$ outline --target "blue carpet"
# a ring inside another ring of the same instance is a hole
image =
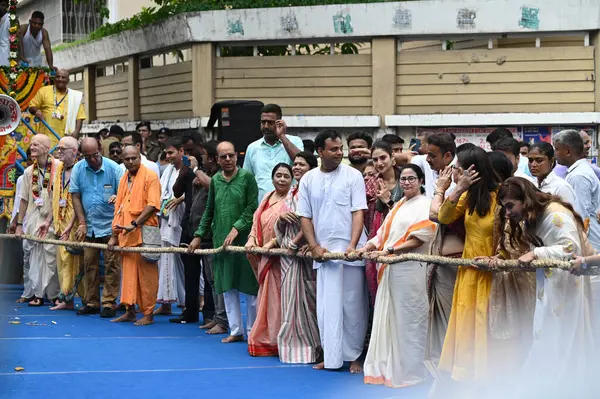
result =
[[[78,316],[72,311],[50,312],[47,306],[32,308],[16,303],[21,286],[0,286],[0,397],[13,399],[30,398],[186,398],[194,397],[237,398],[393,398],[420,399],[426,397],[427,386],[401,389],[394,389],[364,384],[362,376],[352,375],[347,371],[315,371],[309,366],[284,365],[275,358],[253,358],[248,355],[246,343],[224,345],[220,341],[223,336],[208,336],[195,325],[172,325],[166,316],[157,317],[154,326],[136,327],[130,324],[114,324],[97,316]],[[25,371],[15,372],[14,367],[23,367]],[[21,324],[9,324],[12,319]],[[30,321],[41,325],[26,325]]]

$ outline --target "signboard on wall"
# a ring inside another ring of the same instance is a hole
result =
[[[552,143],[552,131],[550,127],[542,126],[523,126],[523,141],[530,144],[534,144],[539,142],[543,142]]]
[[[498,127],[448,127],[446,128],[416,128],[417,135],[428,133],[453,133],[456,137],[456,145],[458,146],[468,142],[480,147],[488,151],[492,151],[486,140],[487,135],[494,131]],[[521,134],[519,128],[515,127],[508,127],[507,129],[512,133],[514,138],[521,141]]]

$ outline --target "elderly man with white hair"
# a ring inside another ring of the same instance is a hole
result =
[[[54,175],[53,186],[53,199],[52,203],[54,232],[57,238],[63,241],[76,241],[76,230],[75,226],[76,218],[72,197],[69,191],[73,167],[77,161],[78,149],[78,142],[75,138],[68,136],[60,140],[56,149],[60,162]],[[63,246],[57,246],[57,266],[60,285],[60,294],[56,306],[50,310],[74,309],[73,300],[75,281],[83,259],[83,251]]]
[[[46,135],[38,134],[32,138],[30,146],[31,157],[34,161],[33,165],[27,168],[24,173],[23,184],[21,190],[21,198],[16,233],[19,237],[25,234],[42,238],[52,235],[54,229],[52,224],[53,218],[52,210],[53,188],[53,177],[60,163],[49,155],[51,141]],[[58,297],[59,289],[56,261],[56,247],[52,245],[39,243],[31,243],[29,276],[33,287],[34,297],[28,306],[42,306],[45,298],[53,301]],[[27,215],[27,224],[25,233],[23,229],[23,220]]]

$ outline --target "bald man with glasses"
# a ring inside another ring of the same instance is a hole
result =
[[[81,143],[83,159],[77,163],[73,169],[69,191],[72,196],[74,209],[77,216],[78,224],[75,234],[78,240],[95,243],[107,244],[112,235],[112,225],[114,214],[116,195],[123,172],[117,163],[107,158],[103,157],[100,151],[98,140],[91,138],[84,138]],[[84,286],[85,296],[83,300],[85,306],[77,312],[82,315],[101,313],[102,318],[112,318],[116,316],[116,301],[119,293],[121,270],[120,259],[118,253],[104,251],[105,267],[105,277],[102,298],[100,303],[99,249],[84,248]]]

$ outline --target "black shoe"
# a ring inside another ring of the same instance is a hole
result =
[[[179,324],[193,323],[197,323],[199,320],[198,318],[194,319],[191,318],[186,316],[183,312],[181,315],[175,318],[172,318],[168,320],[172,323]]]
[[[87,305],[77,311],[77,314],[80,315],[87,315],[96,314],[100,313],[100,308],[88,306]]]
[[[104,307],[101,312],[100,315],[101,318],[112,318],[116,317],[116,309],[115,309],[111,307]]]

